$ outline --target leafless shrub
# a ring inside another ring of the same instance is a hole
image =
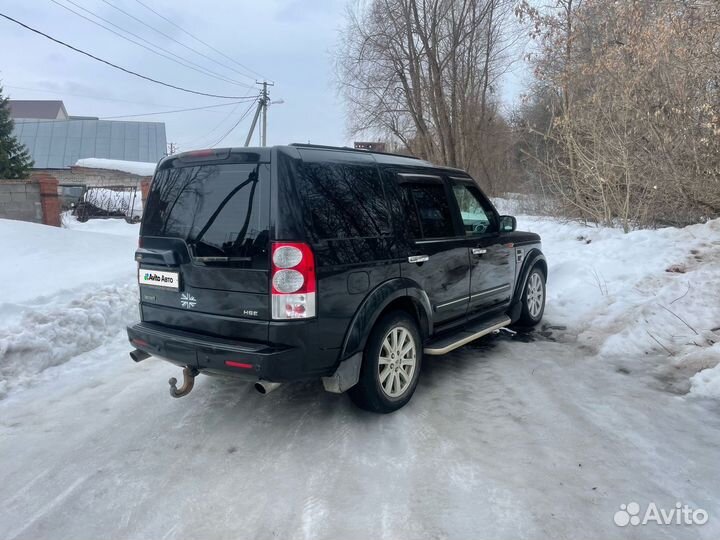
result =
[[[524,1],[518,12],[530,25],[540,47],[534,63],[537,80],[516,124],[524,133],[521,147],[522,161],[531,179],[560,203],[564,214],[578,219],[611,225],[620,225],[626,230],[639,226],[685,225],[720,215],[720,3],[697,0],[652,2],[601,0],[557,0],[551,10],[541,11]]]

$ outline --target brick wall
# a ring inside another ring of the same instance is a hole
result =
[[[43,223],[43,216],[40,192],[40,188],[38,184],[33,182],[18,180],[0,180],[0,218],[18,220],[39,223]]]
[[[55,178],[47,174],[33,174],[30,180],[0,180],[0,218],[19,220],[55,226],[60,226],[60,204],[58,194],[58,183]]]
[[[58,184],[95,187],[110,186],[119,186],[138,187],[142,193],[143,207],[148,193],[151,176],[141,176],[120,171],[80,167],[71,167],[70,169],[54,170],[33,170],[30,180],[0,180],[0,218],[20,220],[56,226],[60,226],[61,199],[58,193]]]
[[[50,174],[58,180],[59,184],[66,185],[86,185],[91,187],[112,185],[133,187],[138,185],[142,180],[150,180],[151,178],[114,170],[79,167],[74,166],[69,169],[38,170],[37,172]]]
[[[58,180],[46,173],[32,173],[31,180],[39,186],[39,190],[44,224],[58,227],[62,224],[60,216],[61,208],[60,200],[58,190]]]

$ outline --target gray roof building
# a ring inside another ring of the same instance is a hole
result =
[[[148,162],[157,162],[166,154],[166,140],[165,123],[145,122],[70,119],[64,121],[16,120],[14,132],[20,142],[27,147],[34,161],[33,169],[59,169],[71,167],[81,158],[102,158],[127,161]]]
[[[57,120],[65,120],[69,117],[63,102],[59,100],[9,100],[8,102],[12,119],[34,119]]]
[[[36,101],[10,100],[11,114],[15,120],[14,136],[28,148],[34,162],[33,169],[65,169],[74,165],[81,158],[101,158],[126,161],[147,162],[157,162],[166,154],[166,139],[165,124],[160,122],[113,121],[81,116],[69,116],[62,101]]]

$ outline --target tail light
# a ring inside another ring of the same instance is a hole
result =
[[[281,242],[272,244],[271,302],[273,319],[301,319],[315,317],[316,313],[316,279],[314,257],[310,247],[304,243]]]

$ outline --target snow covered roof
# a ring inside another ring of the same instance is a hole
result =
[[[139,162],[97,158],[85,158],[77,160],[75,166],[80,167],[120,171],[141,176],[153,176],[157,164],[153,162]]]

